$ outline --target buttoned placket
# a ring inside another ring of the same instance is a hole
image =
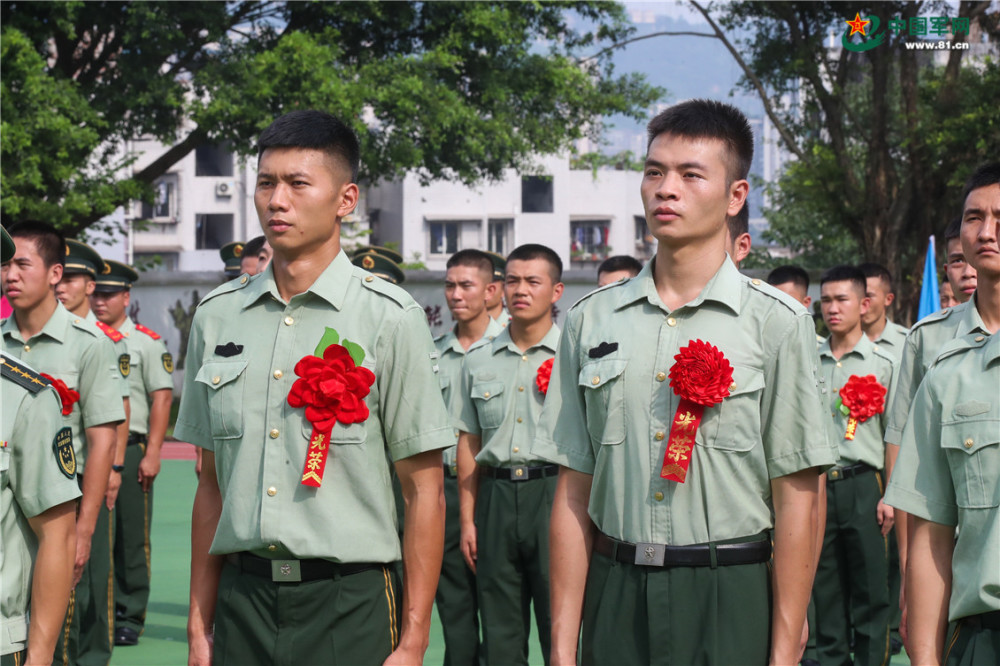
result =
[[[670,427],[679,401],[670,387],[669,372],[677,351],[687,341],[682,339],[685,316],[684,307],[672,312],[663,311],[655,346],[656,352],[653,368],[638,368],[642,373],[648,373],[651,399],[649,428],[647,433],[649,458],[651,505],[650,515],[652,535],[664,535],[663,543],[670,543],[672,532],[670,501],[677,483],[661,478],[660,474],[669,437]]]

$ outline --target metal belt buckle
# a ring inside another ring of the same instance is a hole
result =
[[[301,582],[301,575],[300,562],[297,560],[271,560],[272,576],[272,582]]]
[[[830,478],[834,480],[839,480],[843,474],[841,468],[837,468],[830,471]]]
[[[662,544],[646,543],[637,543],[634,560],[634,565],[647,566],[654,566],[663,567],[665,559],[665,550],[666,546]]]
[[[510,468],[510,479],[513,481],[524,481],[529,479],[529,470],[527,466],[523,465],[518,465]]]

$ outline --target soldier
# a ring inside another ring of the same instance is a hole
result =
[[[259,137],[255,207],[274,254],[269,271],[229,282],[205,297],[196,312],[191,330],[184,387],[174,435],[205,449],[192,516],[191,604],[188,623],[190,664],[304,663],[419,664],[428,644],[432,604],[441,566],[444,519],[441,449],[449,446],[452,432],[440,393],[433,348],[423,310],[402,290],[353,266],[340,247],[341,220],[357,206],[359,143],[350,127],[319,111],[294,111],[275,120]],[[389,474],[394,465],[406,500],[403,590],[391,565],[401,557]]]
[[[240,259],[240,273],[254,275],[262,271],[266,265],[267,261],[261,262],[261,254],[265,252],[266,238],[263,236],[257,236],[246,243],[243,249]]]
[[[868,338],[895,359],[897,364],[901,361],[904,343],[909,330],[887,319],[887,311],[895,299],[891,275],[885,267],[876,263],[861,263],[857,268],[865,274],[867,287],[866,294],[870,304],[868,310],[862,317],[862,327]]]
[[[581,663],[792,663],[797,661],[813,572],[817,470],[835,462],[835,453],[823,437],[812,321],[800,304],[769,286],[741,275],[726,255],[726,218],[744,206],[754,138],[746,118],[735,108],[715,101],[693,100],[669,108],[652,120],[641,192],[649,230],[658,239],[657,255],[634,280],[593,291],[569,311],[532,455],[561,464],[551,526],[553,663],[573,664],[582,633]],[[772,527],[774,531],[773,587],[769,577]]]
[[[220,256],[224,263],[224,271],[228,279],[239,277],[243,270],[242,263],[245,245],[242,241],[234,241],[223,246],[220,250]]]
[[[458,395],[463,361],[468,351],[476,345],[489,343],[504,330],[486,311],[486,302],[497,285],[492,280],[492,261],[481,251],[469,249],[457,253],[448,258],[445,285],[446,303],[456,323],[452,330],[434,339],[439,355],[441,392],[446,404],[451,406],[453,397]],[[445,640],[445,664],[477,664],[480,660],[479,610],[475,575],[465,562],[461,550],[461,526],[457,474],[456,447],[452,446],[443,452],[446,511],[444,556],[436,600]]]
[[[946,280],[940,285],[940,303],[942,310],[959,304],[959,302],[955,296],[954,291],[950,282]]]
[[[727,216],[726,252],[734,263],[738,269],[742,261],[749,255],[751,248],[751,237],[749,233],[749,203],[745,203],[736,216]]]
[[[617,255],[604,260],[600,265],[598,269],[598,286],[602,287],[609,284],[634,277],[641,271],[642,265],[638,260],[633,257],[626,255]]]
[[[116,428],[125,418],[121,395],[121,375],[111,342],[95,326],[68,312],[55,297],[54,288],[61,278],[66,246],[60,234],[48,224],[27,221],[9,230],[16,243],[16,256],[4,267],[3,283],[15,313],[0,325],[5,352],[51,376],[61,398],[64,425],[71,430],[72,446],[60,441],[61,470],[68,476],[78,476],[83,491],[76,523],[76,550],[74,566],[74,586],[63,632],[56,647],[55,663],[108,663],[112,650],[111,543],[113,527],[106,511],[102,511],[115,448]]]
[[[977,281],[977,273],[971,262],[966,258],[960,237],[961,223],[961,216],[951,222],[945,230],[945,250],[946,262],[944,268],[946,279],[952,290],[954,298],[960,303],[965,303],[971,298],[976,289]]]
[[[496,291],[491,295],[487,302],[487,308],[490,315],[500,326],[505,328],[509,323],[511,316],[504,304],[504,289],[506,258],[494,252],[486,252],[493,263],[493,282],[497,287]]]
[[[555,252],[545,246],[530,244],[517,247],[506,259],[505,298],[512,312],[511,324],[490,342],[469,351],[464,361],[458,393],[450,402],[460,432],[457,451],[463,556],[476,577],[483,628],[483,651],[486,664],[527,664],[530,627],[529,598],[533,603],[540,643],[547,664],[550,650],[549,555],[548,530],[549,516],[558,467],[539,460],[529,452],[544,400],[560,330],[552,321],[552,306],[563,294],[561,261]]]
[[[61,451],[70,457],[72,450],[72,435],[63,425],[58,393],[35,370],[2,353],[2,434],[0,440],[0,577],[3,582],[0,592],[0,659],[4,664],[49,663],[60,635],[72,586],[75,539],[76,498],[80,497],[80,489],[73,478],[65,473],[59,457]],[[2,261],[4,265],[14,254],[14,243],[4,228],[2,234]]]
[[[810,281],[808,273],[799,266],[791,265],[785,265],[773,269],[767,277],[767,283],[790,296],[801,303],[806,309],[811,311],[812,300],[808,293]]]
[[[121,486],[116,507],[116,533],[114,549],[115,571],[115,645],[135,645],[143,628],[150,587],[150,530],[153,502],[153,483],[160,470],[160,453],[167,427],[172,403],[173,360],[159,334],[140,324],[136,324],[127,316],[131,286],[138,278],[138,273],[130,267],[108,259],[108,270],[97,278],[95,293],[90,297],[98,320],[120,333],[127,344],[131,363],[129,377],[132,410]]]
[[[405,280],[405,275],[396,262],[389,253],[393,251],[379,248],[382,252],[367,248],[362,251],[355,252],[352,258],[353,264],[395,285],[401,285]],[[396,253],[391,253],[396,256],[401,256]]]

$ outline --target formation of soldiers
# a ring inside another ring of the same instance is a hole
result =
[[[265,236],[222,248],[235,277],[205,297],[194,315],[175,436],[200,448],[200,472],[192,517],[191,602],[188,622],[189,664],[420,663],[429,640],[431,606],[436,600],[449,664],[527,664],[532,610],[546,664],[888,663],[896,629],[913,663],[994,664],[1000,662],[1000,402],[1000,163],[977,168],[962,194],[961,215],[945,232],[951,304],[907,330],[886,318],[894,297],[892,276],[878,264],[832,267],[820,277],[820,312],[828,338],[816,336],[805,270],[785,265],[759,281],[736,270],[749,250],[746,199],[754,139],[745,117],[729,104],[695,99],[672,107],[651,120],[641,195],[657,256],[647,264],[616,257],[600,266],[599,287],[570,308],[560,329],[551,314],[563,291],[561,259],[545,245],[522,244],[506,257],[468,248],[449,257],[443,291],[455,326],[432,341],[422,308],[402,288],[401,255],[383,247],[363,248],[349,256],[340,248],[340,221],[357,206],[358,139],[346,125],[321,111],[295,111],[279,118],[259,136],[255,204]],[[137,533],[122,521],[126,481],[148,502],[162,440],[155,379],[132,387],[125,430],[117,382],[157,360],[132,348],[136,336],[118,304],[138,275],[70,243],[70,254],[93,268],[92,308],[107,330],[91,325],[64,277],[38,226],[14,229],[17,254],[4,268],[4,285],[16,313],[4,323],[4,580],[8,577],[8,506],[26,543],[37,538],[36,572],[47,571],[44,590],[32,585],[31,627],[3,653],[27,655],[63,640],[62,625],[104,601],[81,581],[70,596],[69,542],[86,543],[95,581],[99,516],[118,493],[118,535]],[[115,635],[141,631],[140,592],[122,603]],[[89,349],[97,361],[45,363],[47,344]],[[25,618],[27,591],[3,616]],[[26,572],[33,547],[24,545],[15,572]],[[128,346],[124,355],[114,351],[115,330]],[[52,493],[43,501],[32,495],[37,483]]]

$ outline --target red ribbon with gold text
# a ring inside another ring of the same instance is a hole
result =
[[[869,375],[862,377],[853,374],[839,392],[839,408],[844,415],[849,417],[848,423],[845,435],[845,440],[854,440],[858,425],[873,416],[884,412],[887,389],[879,383],[875,375]]]
[[[294,371],[298,377],[288,394],[288,404],[294,408],[305,407],[305,416],[313,426],[301,482],[304,486],[321,487],[328,453],[331,433],[336,421],[346,425],[365,421],[370,414],[364,400],[375,380],[374,374],[366,368],[358,366],[347,349],[339,344],[331,344],[324,350],[322,358],[313,355],[305,356],[296,364]]]
[[[695,340],[679,350],[669,374],[671,388],[681,398],[672,423],[660,476],[665,479],[685,483],[697,431],[705,409],[719,403],[730,394],[733,371],[732,367],[721,351],[715,346],[700,340]]]

